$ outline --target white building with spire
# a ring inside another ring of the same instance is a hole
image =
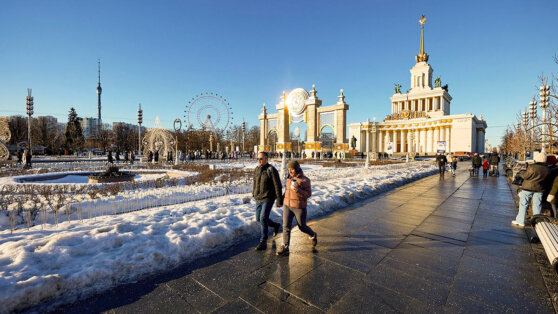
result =
[[[349,143],[354,144],[356,150],[360,152],[366,152],[366,140],[368,131],[369,151],[374,155],[378,153],[391,153],[397,155],[404,155],[408,153],[417,153],[421,155],[433,155],[440,151],[455,153],[484,153],[486,123],[481,115],[477,116],[469,113],[461,114],[451,114],[451,105],[452,98],[446,85],[442,87],[440,78],[433,79],[433,68],[428,62],[429,57],[424,48],[424,24],[426,20],[423,15],[419,21],[421,25],[421,38],[419,54],[415,56],[416,63],[410,70],[410,89],[405,93],[401,93],[401,86],[396,84],[394,94],[390,97],[391,105],[391,113],[381,122],[365,122],[349,124]]]

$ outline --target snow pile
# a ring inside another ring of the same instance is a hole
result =
[[[113,216],[101,216],[83,223],[76,221],[64,222],[59,229],[49,224],[44,230],[38,225],[29,230],[21,229],[11,234],[9,230],[0,231],[0,313],[22,310],[44,302],[49,307],[78,300],[125,282],[131,282],[145,275],[165,270],[194,259],[211,254],[240,241],[258,234],[259,227],[255,221],[254,212],[255,204],[252,199],[248,204],[244,201],[250,194],[239,194],[212,199],[161,207]],[[303,170],[312,180],[313,194],[308,203],[308,218],[315,217],[345,207],[349,204],[408,182],[434,173],[437,169],[431,164],[414,163],[389,167],[377,167],[368,171],[362,168],[327,169],[303,165]],[[272,215],[281,215],[281,209],[274,209]]]

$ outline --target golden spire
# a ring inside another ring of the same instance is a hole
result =
[[[418,22],[421,24],[421,34],[420,47],[419,54],[415,56],[416,62],[427,62],[429,57],[427,53],[425,53],[424,48],[424,24],[426,20],[425,16],[423,14]]]

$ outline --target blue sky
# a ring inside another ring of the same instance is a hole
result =
[[[96,117],[97,58],[102,60],[103,120],[135,123],[138,103],[142,103],[145,126],[151,126],[158,115],[164,126],[171,129],[174,118],[183,117],[187,101],[201,92],[215,92],[225,96],[232,107],[237,122],[244,118],[250,126],[255,124],[263,102],[271,107],[277,103],[282,92],[301,87],[309,89],[314,83],[325,106],[336,102],[339,89],[343,88],[349,106],[348,123],[362,121],[368,117],[382,120],[389,112],[394,83],[400,83],[406,91],[410,83],[409,69],[414,65],[414,55],[418,53],[420,34],[419,16],[426,14],[425,47],[436,76],[440,76],[452,95],[452,113],[483,114],[488,123],[487,136],[490,144],[498,144],[506,125],[514,123],[516,113],[523,109],[537,91],[539,75],[558,72],[553,56],[558,53],[558,41],[551,36],[558,28],[558,1],[210,1],[3,1],[0,13],[0,115],[25,114],[26,88],[32,88],[35,99],[35,115],[53,115],[65,122],[69,108],[73,106],[81,117]]]

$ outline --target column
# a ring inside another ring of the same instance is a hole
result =
[[[447,148],[451,153],[451,126],[448,126],[447,128],[446,135]]]
[[[406,148],[406,135],[405,130],[400,130],[400,142],[401,140],[400,147],[400,152],[405,153],[407,151]]]
[[[415,146],[415,153],[421,152],[420,151],[420,142],[421,144],[420,137],[420,129],[416,129],[418,130],[415,130],[415,140],[417,144]]]

